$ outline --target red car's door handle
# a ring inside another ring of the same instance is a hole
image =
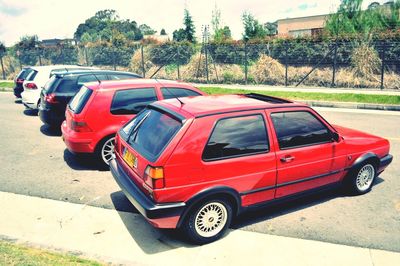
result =
[[[293,161],[293,160],[296,158],[290,155],[287,155],[285,156],[280,159],[282,163],[283,161],[284,163]]]

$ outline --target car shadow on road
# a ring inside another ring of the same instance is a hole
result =
[[[66,150],[65,148],[63,157],[65,162],[66,162],[69,167],[75,170],[90,170],[105,171],[109,171],[109,167],[106,167],[101,165],[89,154],[76,155],[71,153],[67,148]]]
[[[193,248],[194,246],[184,242],[183,238],[179,230],[158,229],[154,227],[142,216],[121,191],[110,194],[111,199],[121,219],[132,238],[146,254],[154,254],[171,250],[178,248]]]
[[[343,197],[352,197],[358,195],[352,195],[347,192],[340,186],[337,188],[322,191],[311,195],[301,197],[295,200],[289,200],[278,204],[266,206],[256,210],[249,211],[241,215],[234,220],[231,225],[231,229],[239,229],[246,226],[274,218],[294,212],[326,202],[336,198]],[[373,189],[377,189],[375,188],[384,181],[382,178],[378,177],[375,180]]]
[[[29,109],[25,109],[23,112],[25,115],[30,116],[36,116],[38,115],[38,111],[36,110]]]
[[[62,135],[60,127],[52,127],[48,125],[44,124],[40,127],[41,134],[42,133],[47,136],[56,137],[60,137]]]
[[[15,99],[15,101],[14,102],[18,104],[22,104],[22,99]]]
[[[147,221],[130,202],[121,190],[110,195],[113,204],[125,226],[131,236],[142,250],[147,254],[153,254],[179,248],[191,248],[196,247],[186,242],[180,230],[161,230],[154,227]],[[340,188],[325,190],[312,195],[302,197],[294,201],[290,201],[258,209],[255,211],[250,211],[234,219],[230,227],[232,229],[239,229],[246,226],[300,210],[323,203],[338,197],[351,197]],[[385,181],[381,178],[377,176],[373,189],[378,185]]]

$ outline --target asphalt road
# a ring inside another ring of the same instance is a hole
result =
[[[362,112],[349,110],[343,112],[338,109],[317,109],[331,123],[351,127],[389,138],[391,145],[391,152],[395,157],[393,162],[385,172],[381,174],[371,192],[363,196],[351,197],[337,191],[328,192],[281,205],[249,213],[235,220],[232,227],[236,229],[343,244],[396,251],[400,251],[400,166],[398,158],[400,154],[400,115],[389,115],[384,112]],[[15,102],[14,95],[4,92],[0,94],[0,148],[0,190],[4,191],[102,207],[134,212],[136,211],[119,190],[109,171],[99,170],[94,162],[87,158],[79,160],[66,150],[59,133],[50,131],[34,113],[25,110],[22,104]]]

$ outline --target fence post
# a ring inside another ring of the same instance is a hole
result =
[[[331,87],[335,87],[335,79],[337,63],[337,53],[338,43],[336,38],[335,43],[333,62],[333,67],[332,80]]]
[[[141,46],[141,59],[142,73],[144,79],[145,77],[145,72],[144,57],[143,43]]]
[[[208,84],[209,82],[209,75],[208,60],[208,45],[206,42],[204,47],[205,51],[205,57],[206,73],[206,78]]]
[[[247,86],[248,80],[248,52],[247,41],[245,41],[244,51],[245,55],[244,65],[245,71],[245,83]]]
[[[6,78],[4,66],[3,61],[3,57],[1,54],[0,59],[2,70],[3,80],[7,79]]]
[[[87,48],[88,47],[84,46],[84,50],[86,62],[86,65],[89,66],[88,56],[87,52]]]
[[[385,60],[385,54],[386,46],[384,42],[382,46],[381,61],[381,84],[380,89],[383,90],[384,88],[384,76]]]
[[[39,65],[42,66],[41,53],[40,49],[38,47],[38,53]]]
[[[289,86],[288,85],[288,44],[286,40],[285,43],[285,47],[284,45],[285,49],[285,87]]]
[[[177,66],[177,70],[178,80],[181,80],[180,73],[180,69],[179,58],[180,60],[179,55],[179,47],[180,47],[178,43],[177,48],[177,60],[176,62]]]
[[[113,63],[113,67],[114,71],[116,70],[116,66],[115,53],[115,48],[113,44],[112,45],[112,57],[113,61],[112,59]]]

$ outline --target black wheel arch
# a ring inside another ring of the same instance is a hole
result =
[[[186,208],[182,214],[177,225],[177,228],[181,227],[182,224],[185,220],[192,209],[194,207],[198,204],[208,199],[224,199],[228,200],[231,204],[232,210],[233,211],[232,216],[235,217],[240,212],[241,208],[241,198],[239,192],[234,189],[229,187],[223,186],[218,186],[209,188],[200,192],[196,194],[186,202]]]
[[[350,177],[355,174],[361,167],[364,164],[368,162],[371,162],[375,168],[376,171],[378,169],[380,164],[380,160],[378,156],[374,153],[370,152],[367,153],[366,153],[357,158],[354,162],[349,168],[348,172],[345,178],[346,179]]]

